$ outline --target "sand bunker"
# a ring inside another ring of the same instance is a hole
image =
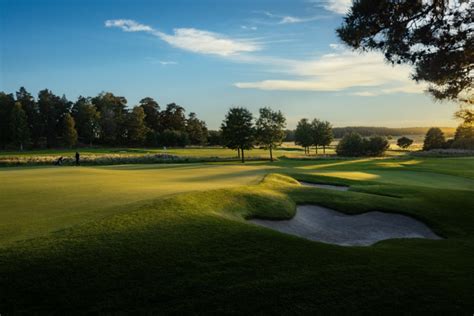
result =
[[[297,211],[293,219],[280,221],[253,219],[250,222],[289,234],[299,236],[308,239],[321,242],[346,246],[368,246],[382,240],[397,238],[416,238],[441,239],[423,223],[410,217],[398,214],[393,214],[378,212],[372,212],[356,215],[348,215],[323,207],[312,205],[302,205],[297,207]]]
[[[325,184],[310,183],[308,182],[299,181],[301,185],[306,186],[314,187],[319,188],[336,190],[341,191],[345,191],[349,190],[349,187],[347,186],[340,186]]]

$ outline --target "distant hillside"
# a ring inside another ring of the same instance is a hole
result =
[[[354,126],[352,127],[337,127],[333,128],[333,131],[335,138],[339,138],[343,137],[347,133],[352,132],[356,132],[364,136],[378,135],[385,136],[392,136],[415,135],[419,135],[424,134],[428,131],[429,127],[419,127],[397,128],[380,127],[360,126]],[[446,137],[452,137],[454,134],[456,128],[450,127],[441,127]]]
[[[341,138],[347,133],[352,132],[356,132],[364,136],[371,136],[375,135],[386,136],[392,136],[399,137],[397,136],[419,135],[423,135],[427,132],[430,127],[418,127],[396,128],[381,127],[363,126],[354,126],[350,127],[337,127],[333,128],[333,133],[335,138]],[[446,137],[453,137],[455,132],[456,128],[452,127],[441,127]],[[285,141],[294,141],[294,130],[286,130],[286,136]]]

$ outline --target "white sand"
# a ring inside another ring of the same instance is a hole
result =
[[[250,222],[276,230],[281,232],[298,236],[308,239],[321,242],[346,246],[368,246],[382,240],[398,238],[418,238],[441,239],[423,223],[413,218],[403,215],[378,212],[372,212],[356,215],[348,215],[323,207],[312,205],[302,205],[297,207],[297,211],[293,219],[280,221],[253,219]]]
[[[346,186],[340,186],[325,184],[310,183],[308,182],[299,181],[301,185],[306,186],[314,187],[319,188],[336,190],[341,191],[348,191],[350,187]]]

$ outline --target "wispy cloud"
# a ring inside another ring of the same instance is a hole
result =
[[[174,65],[178,64],[177,62],[173,61],[167,61],[159,60],[158,63],[164,66],[169,65]]]
[[[346,14],[350,7],[351,7],[352,1],[353,0],[308,0],[308,2],[310,2],[322,7],[327,10],[341,15]]]
[[[241,25],[241,29],[248,30],[256,31],[258,28],[257,26],[253,26]]]
[[[286,74],[292,75],[295,79],[271,79],[254,82],[238,82],[233,85],[239,88],[249,88],[267,90],[310,91],[343,91],[348,89],[357,90],[364,87],[363,91],[356,91],[352,93],[359,96],[371,96],[394,93],[422,93],[426,86],[414,83],[410,78],[411,67],[404,65],[393,67],[385,62],[382,54],[374,52],[361,54],[333,45],[334,51],[316,58],[302,61],[289,59],[272,61],[264,58],[255,62],[266,63]]]
[[[191,28],[177,28],[173,30],[173,34],[168,34],[157,30],[149,26],[137,22],[133,20],[125,19],[118,19],[116,20],[109,20],[105,21],[105,26],[119,28],[126,32],[145,32],[157,37],[174,47],[197,53],[206,54],[210,54],[222,56],[228,56],[235,55],[240,53],[257,51],[261,49],[261,45],[252,40],[242,39],[233,39],[217,33]]]
[[[264,10],[263,14],[272,19],[275,19],[277,24],[291,24],[308,22],[317,20],[321,19],[326,17],[325,16],[315,15],[316,16],[303,17],[299,17],[288,15],[284,15],[274,14],[270,12]]]

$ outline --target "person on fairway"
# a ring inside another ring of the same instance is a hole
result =
[[[54,164],[55,165],[59,166],[62,165],[63,159],[62,155],[61,157],[58,158]]]
[[[76,166],[79,166],[80,164],[80,156],[79,152],[76,152],[75,154],[75,158]]]

